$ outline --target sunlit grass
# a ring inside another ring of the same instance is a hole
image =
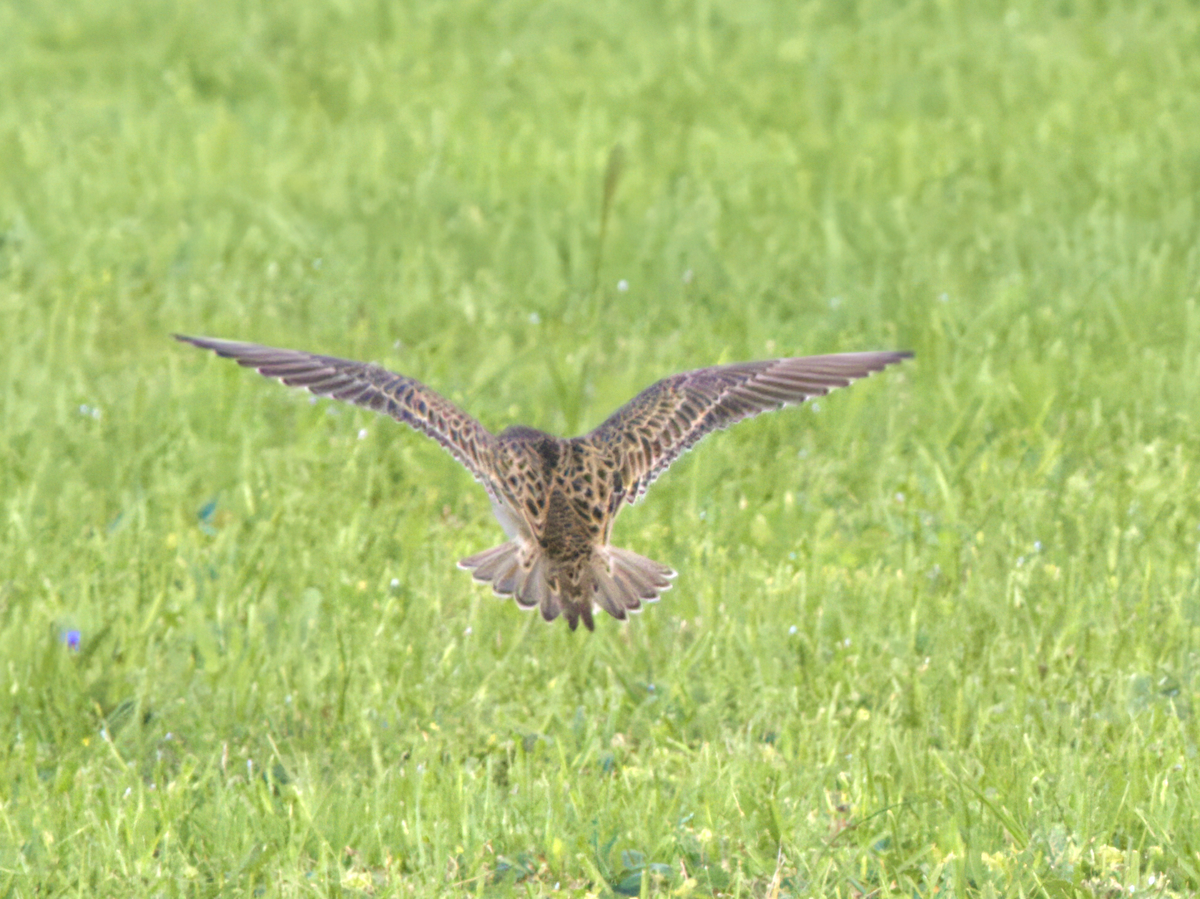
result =
[[[1200,888],[1196,702],[1200,699],[1199,309],[1200,15],[1190,4],[730,4],[550,4],[283,5],[44,4],[0,9],[0,696],[0,895],[739,895],[1188,895]],[[661,375],[718,361],[862,349],[912,348],[916,359],[814,404],[750,422],[703,442],[616,523],[614,541],[680,570],[673,590],[631,622],[573,634],[492,597],[453,564],[501,539],[482,489],[434,444],[392,422],[288,390],[169,339],[177,331],[247,339],[381,362],[430,383],[497,429],[514,422],[577,434]],[[623,160],[599,250],[606,164],[618,144]]]

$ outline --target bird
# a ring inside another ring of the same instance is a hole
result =
[[[913,356],[909,351],[855,352],[718,365],[675,374],[650,385],[586,435],[565,439],[519,424],[493,435],[476,419],[423,383],[375,364],[243,342],[175,334],[176,338],[285,383],[385,414],[434,439],[473,475],[487,492],[495,516],[508,538],[500,545],[460,560],[458,566],[526,610],[537,609],[548,623],[563,615],[573,632],[581,621],[590,632],[595,629],[594,612],[599,609],[622,621],[669,588],[677,573],[667,566],[609,543],[614,520],[624,506],[638,501],[671,464],[706,435],[753,416],[817,397]]]

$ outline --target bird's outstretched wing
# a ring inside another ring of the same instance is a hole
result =
[[[626,501],[633,503],[645,493],[650,484],[680,456],[704,436],[749,417],[822,395],[913,355],[905,351],[881,351],[779,359],[711,367],[677,374],[651,385],[584,437],[617,461]]]
[[[291,386],[304,387],[316,395],[332,397],[388,415],[434,439],[491,491],[492,487],[487,472],[495,438],[475,419],[451,402],[420,382],[376,365],[298,351],[218,339],[174,335],[177,339],[214,352]]]

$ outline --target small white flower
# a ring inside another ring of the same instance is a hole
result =
[[[359,440],[363,440],[367,438],[369,432],[367,428],[363,428],[358,431],[357,436]]]
[[[398,578],[392,578],[390,581],[390,589],[397,589],[400,584]]]
[[[795,624],[789,627],[788,632],[789,635],[796,635],[798,632],[798,628]]]
[[[531,325],[538,325],[541,321],[540,316],[538,312],[535,311],[530,313],[528,320]]]
[[[1042,549],[1042,545],[1041,541],[1035,541],[1034,546],[1034,550],[1039,553]]]
[[[617,290],[623,293],[629,291],[629,285],[628,281],[624,279],[620,279],[617,284]]]

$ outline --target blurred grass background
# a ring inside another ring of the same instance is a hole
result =
[[[1200,498],[1196,493],[1200,376],[1200,10],[1188,2],[515,2],[126,3],[52,1],[0,5],[0,322],[0,895],[979,895],[1192,895],[1200,886],[1196,702],[1200,694]],[[916,360],[810,406],[757,420],[704,442],[617,523],[614,541],[679,569],[675,590],[625,627],[605,619],[592,635],[546,626],[473,583],[453,562],[500,539],[482,490],[433,444],[393,423],[289,391],[169,340],[172,331],[238,338],[381,362],[432,384],[497,429],[513,422],[578,434],[659,376],[720,361],[877,348],[914,349]],[[623,162],[600,244],[605,169],[616,146]]]

